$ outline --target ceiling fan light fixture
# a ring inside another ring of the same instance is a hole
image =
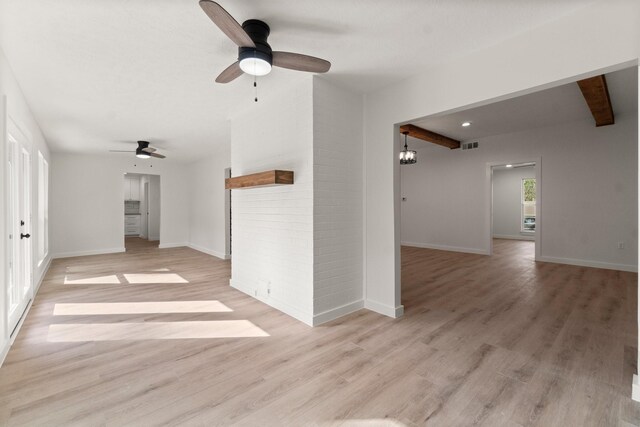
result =
[[[142,159],[149,159],[151,156],[146,152],[139,148],[137,149],[136,150],[136,157]]]
[[[240,48],[239,59],[239,66],[244,73],[255,76],[263,76],[269,74],[272,68],[272,59],[271,55],[253,48]]]

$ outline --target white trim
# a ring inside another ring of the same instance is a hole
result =
[[[228,260],[232,258],[229,254],[225,254],[220,252],[208,249],[201,246],[190,243],[189,242],[188,247],[197,251],[225,260]]]
[[[113,248],[96,250],[80,251],[68,252],[53,254],[52,257],[54,259],[74,257],[82,256],[99,255],[107,254],[120,253],[125,252],[125,248]]]
[[[313,316],[313,327],[336,319],[354,312],[364,308],[364,300],[359,300],[333,309],[322,312]]]
[[[405,246],[429,249],[442,250],[447,251],[467,253],[483,255],[489,255],[486,249],[468,248],[452,246],[434,244],[411,242],[402,242],[401,245]]]
[[[632,265],[611,263],[595,261],[575,259],[541,256],[537,261],[553,263],[564,264],[587,267],[615,270],[631,272],[638,272],[638,268],[637,265]]]
[[[378,313],[389,317],[396,318],[403,316],[404,312],[404,306],[400,305],[396,307],[388,306],[384,304],[368,299],[364,301],[364,308]]]
[[[524,234],[518,235],[500,235],[494,234],[493,237],[495,239],[503,239],[518,240],[535,241],[535,236],[533,235],[522,235]]]
[[[638,376],[635,374],[633,375],[632,390],[632,399],[636,401],[640,401],[640,385]]]
[[[237,281],[230,280],[230,286],[235,289],[244,293],[255,299],[280,311],[310,326],[313,326],[313,317],[311,314],[305,313],[287,304],[272,297],[264,297],[256,295],[252,287],[246,284],[242,284]]]
[[[186,243],[163,243],[159,244],[159,249],[175,248],[180,247],[187,247],[190,245],[189,244],[185,242]]]
[[[148,236],[150,237],[146,240],[153,241],[159,241],[161,237],[153,235],[155,236]]]
[[[34,298],[40,288],[41,285],[50,267],[52,261],[52,257],[50,257],[46,256],[43,260],[44,266],[41,270],[41,273],[36,285],[34,289]]]

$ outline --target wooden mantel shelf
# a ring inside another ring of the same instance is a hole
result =
[[[293,184],[294,171],[276,170],[268,171],[230,178],[225,178],[225,189],[235,189],[281,185],[289,185]]]

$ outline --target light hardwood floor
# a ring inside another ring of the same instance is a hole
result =
[[[159,245],[159,241],[151,241],[141,237],[125,237],[125,249],[129,252],[134,251],[139,252],[143,250],[151,250],[158,249]]]
[[[186,248],[133,250],[120,254],[62,259],[53,263],[23,327],[0,372],[0,424],[56,426],[238,425],[255,426],[287,425],[408,426],[420,425],[555,426],[639,425],[640,406],[629,399],[636,356],[636,274],[535,262],[530,242],[496,241],[494,257],[403,247],[403,300],[407,315],[396,321],[365,310],[313,329],[227,286],[231,264]],[[226,338],[194,338],[219,334]]]

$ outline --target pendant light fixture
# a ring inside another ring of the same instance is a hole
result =
[[[401,165],[414,164],[417,162],[417,155],[416,151],[412,150],[408,150],[407,142],[407,138],[408,132],[402,132],[404,135],[404,150],[400,152],[399,157]]]

